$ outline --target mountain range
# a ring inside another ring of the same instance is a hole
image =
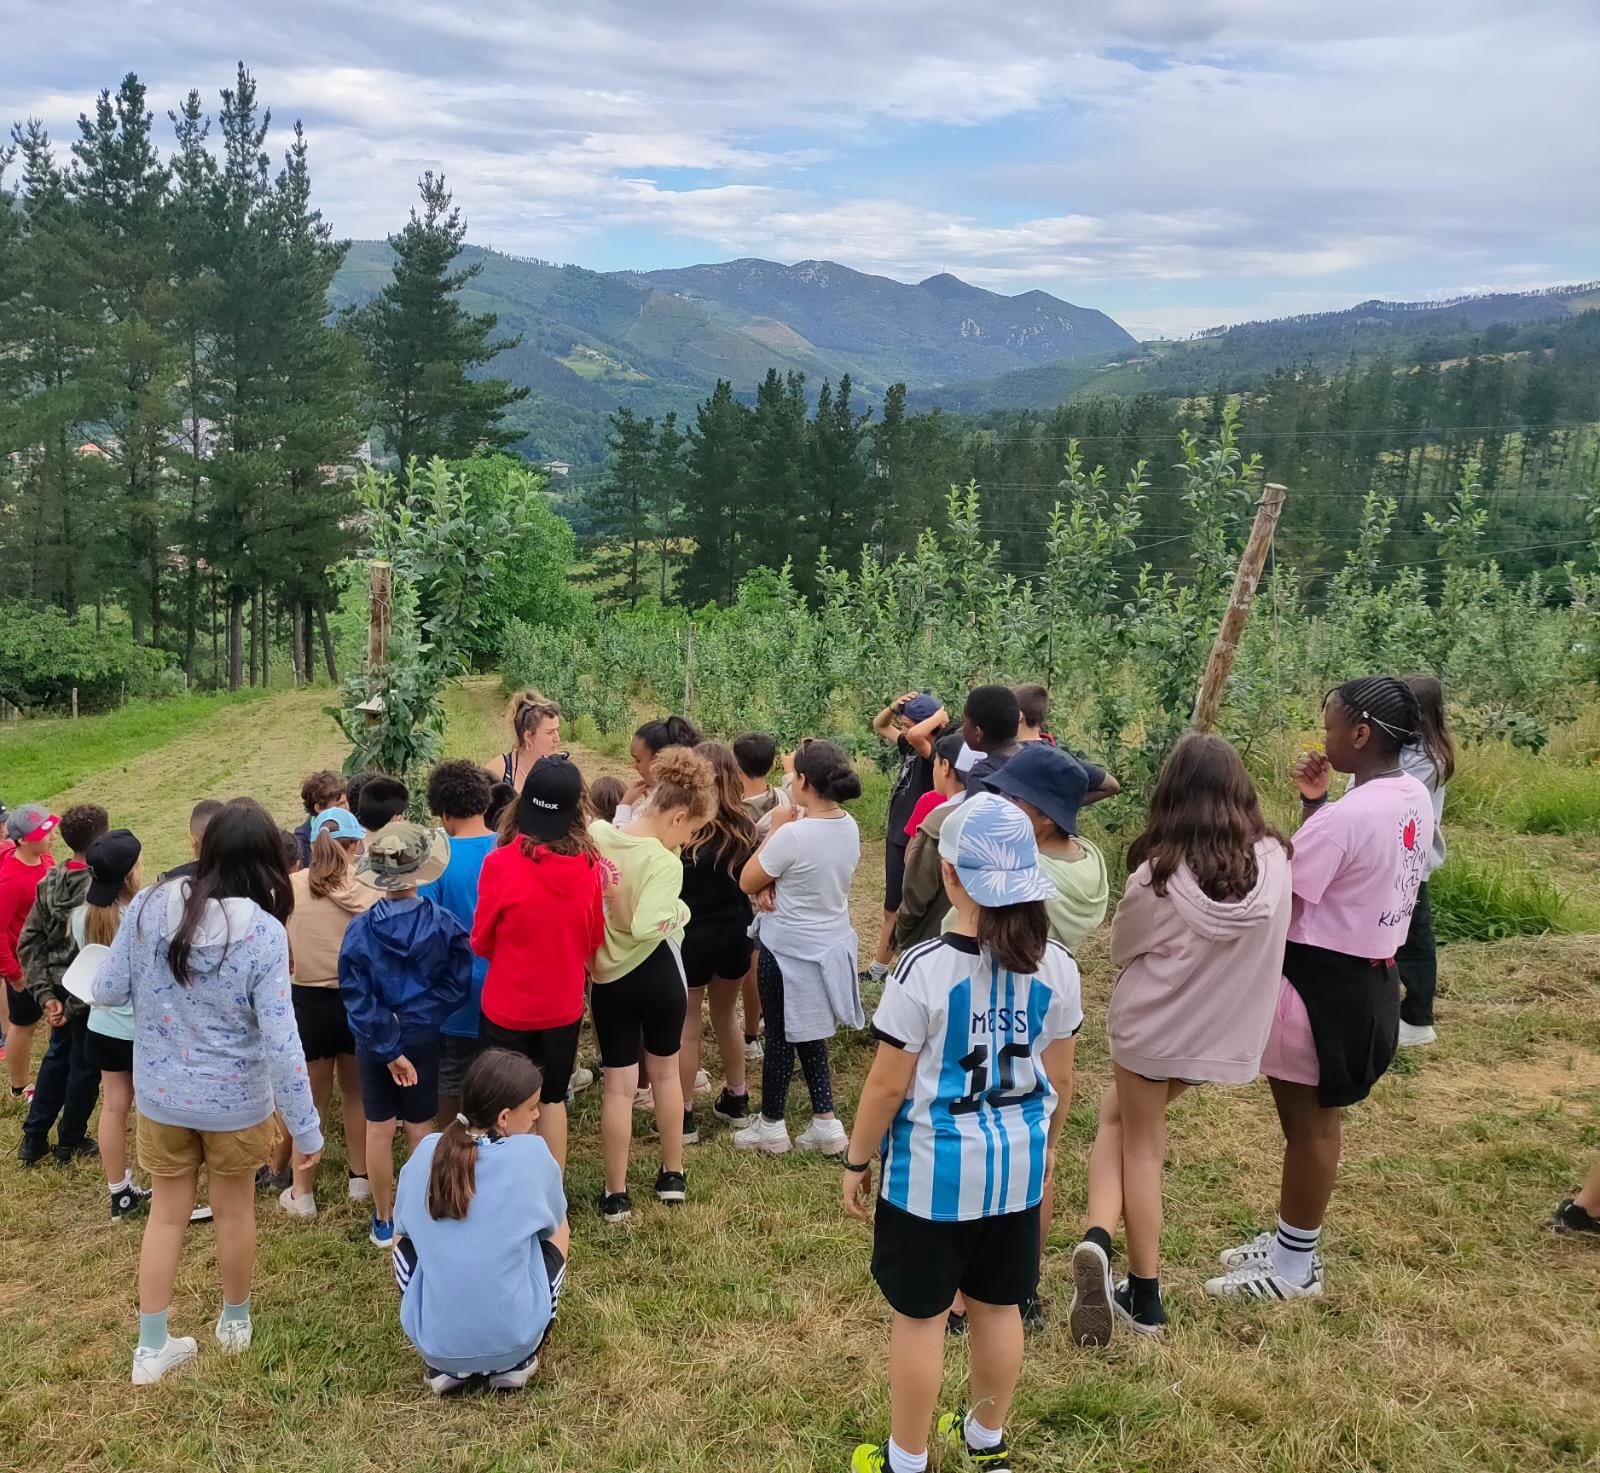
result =
[[[960,414],[1053,405],[1074,394],[1155,392],[1165,395],[1196,393],[1222,382],[1236,389],[1282,365],[1334,368],[1348,359],[1408,353],[1424,343],[1468,342],[1498,327],[1558,320],[1600,305],[1600,284],[1419,303],[1366,302],[1346,310],[1218,328],[1187,340],[1140,343],[1106,314],[1036,290],[1013,296],[989,292],[943,272],[912,285],[822,260],[785,264],[751,258],[675,269],[605,273],[468,246],[460,262],[481,268],[461,294],[468,310],[496,312],[502,334],[522,339],[488,370],[531,390],[513,412],[525,455],[593,467],[603,459],[608,414],[622,404],[656,417],[674,409],[685,420],[721,377],[747,397],[769,369],[804,372],[813,386],[850,374],[863,408],[893,382],[906,382],[912,408],[941,407]],[[369,299],[388,279],[392,254],[384,241],[355,241],[332,287],[335,308]]]

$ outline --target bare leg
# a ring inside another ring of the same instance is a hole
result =
[[[29,1082],[32,1064],[32,1051],[36,1025],[19,1025],[12,1023],[7,1027],[6,1044],[6,1063],[10,1084],[13,1089],[20,1089]]]
[[[1123,1213],[1123,1144],[1122,1121],[1115,1085],[1106,1088],[1101,1100],[1097,1133],[1089,1157],[1086,1227],[1100,1227],[1109,1235],[1114,1235]]]
[[[564,1258],[570,1258],[570,1224],[566,1218],[561,1223],[549,1236],[549,1240],[562,1254]]]
[[[1143,1279],[1159,1276],[1159,1245],[1163,1214],[1162,1179],[1166,1145],[1166,1109],[1185,1087],[1180,1081],[1151,1082],[1119,1066],[1114,1066],[1116,1092],[1122,1118],[1122,1179],[1129,1272]]]
[[[367,1172],[367,1156],[365,1132],[365,1119],[361,1095],[359,1070],[354,1054],[345,1054],[336,1059],[336,1072],[341,1099],[341,1108],[346,1144],[348,1172],[358,1176],[365,1176]]]
[[[268,1164],[273,1173],[281,1173],[289,1169],[292,1158],[292,1142],[280,1113],[275,1113],[274,1118],[276,1133],[272,1150]]]
[[[738,1018],[740,982],[714,978],[709,988],[711,1021],[722,1065],[722,1070],[727,1087],[733,1094],[743,1094],[748,1089],[743,1037]],[[692,1074],[688,1082],[692,1089]]]
[[[102,1071],[103,1094],[98,1129],[98,1143],[107,1181],[112,1185],[120,1184],[127,1173],[126,1126],[133,1099],[132,1073]]]
[[[701,986],[687,988],[687,1004],[678,1060],[681,1095],[684,1100],[692,1100],[695,1075],[700,1068],[705,994],[707,988]]]
[[[216,1254],[224,1302],[236,1305],[244,1303],[250,1294],[256,1243],[256,1226],[253,1175],[220,1176],[212,1174],[209,1181],[209,1198],[214,1214],[216,1237]]]
[[[885,910],[874,960],[879,963],[886,966],[893,960],[893,939],[897,912]]]
[[[756,977],[756,964],[753,958],[752,963],[741,984],[743,1032],[753,1038],[759,1036],[762,1017],[762,1009]]]
[[[683,1172],[683,1120],[684,1100],[679,1077],[679,1060],[677,1056],[665,1058],[648,1053],[644,1054],[644,1067],[653,1091],[654,1109],[661,1148],[662,1166],[670,1172]]]
[[[331,1099],[334,1075],[334,1060],[329,1058],[307,1062],[307,1069],[313,1100],[319,1120],[326,1120],[328,1107]],[[295,1168],[292,1191],[296,1197],[314,1195],[317,1173],[317,1167],[307,1169]]]
[[[971,1376],[969,1405],[977,1421],[987,1428],[1003,1431],[1023,1361],[1024,1351],[1024,1332],[1020,1313],[1017,1305],[993,1305],[968,1299]]]
[[[372,1192],[372,1215],[381,1221],[389,1220],[393,1214],[395,1179],[395,1170],[393,1158],[393,1140],[397,1121],[392,1118],[378,1122],[366,1121],[365,1134],[369,1178]]]
[[[536,1132],[545,1142],[558,1167],[564,1174],[566,1165],[568,1148],[568,1112],[565,1100],[557,1103],[542,1103]]]
[[[183,1238],[195,1200],[197,1172],[192,1171],[179,1176],[159,1176],[152,1179],[153,1196],[141,1246],[139,1274],[139,1308],[145,1314],[159,1313],[170,1308],[174,1280],[181,1254]],[[217,1182],[210,1184],[214,1194]]]
[[[602,1129],[604,1187],[607,1194],[625,1191],[632,1134],[633,1096],[638,1086],[639,1068],[636,1064],[619,1068],[606,1067],[603,1072]],[[681,1109],[677,1126],[681,1144]]]
[[[942,1379],[946,1327],[944,1314],[928,1319],[914,1319],[895,1311],[892,1320],[890,1354],[891,1432],[896,1445],[914,1455],[926,1451]]]
[[[1315,1087],[1269,1079],[1286,1142],[1282,1173],[1279,1213],[1286,1223],[1307,1230],[1321,1228],[1336,1184],[1341,1145],[1342,1110],[1321,1107]]]
[[[432,1122],[404,1122],[404,1129],[408,1159],[414,1152],[416,1148],[433,1130]]]
[[[1600,1158],[1597,1158],[1586,1178],[1583,1186],[1574,1199],[1576,1205],[1593,1216],[1600,1216]]]

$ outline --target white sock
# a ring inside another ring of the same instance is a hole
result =
[[[108,1189],[112,1194],[131,1187],[131,1173],[125,1170],[123,1177],[120,1181],[108,1181]]]
[[[1311,1281],[1313,1270],[1312,1256],[1320,1235],[1321,1227],[1310,1229],[1296,1228],[1286,1223],[1280,1216],[1277,1220],[1277,1229],[1271,1245],[1271,1267],[1281,1279],[1301,1287]]]
[[[1003,1441],[1003,1429],[995,1430],[984,1426],[977,1418],[975,1412],[969,1411],[964,1421],[963,1434],[967,1447],[975,1451],[988,1451],[998,1447]]]
[[[891,1436],[887,1444],[888,1454],[887,1462],[891,1473],[925,1473],[928,1463],[928,1453],[926,1449],[920,1454],[912,1454],[899,1447]]]

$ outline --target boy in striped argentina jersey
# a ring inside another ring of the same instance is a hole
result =
[[[1021,810],[992,793],[969,797],[945,824],[939,839],[943,878],[952,905],[953,929],[906,952],[886,988],[872,1025],[881,1043],[858,1106],[843,1179],[844,1209],[865,1222],[872,1188],[871,1156],[882,1144],[883,1178],[874,1221],[873,1274],[894,1312],[890,1348],[891,1436],[884,1445],[861,1444],[852,1461],[854,1473],[920,1473],[927,1465],[929,1433],[942,1376],[946,1314],[958,1290],[966,1300],[971,1350],[971,1411],[942,1416],[938,1432],[961,1445],[977,1467],[1010,1468],[1002,1431],[1024,1355],[1020,1304],[1035,1291],[1040,1263],[1039,1210],[1071,1092],[1075,1034],[1082,1021],[1078,969],[1066,949],[1049,939],[1044,900],[1055,893],[1040,870],[1032,826]]]

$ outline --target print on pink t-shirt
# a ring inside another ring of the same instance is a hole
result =
[[[1432,842],[1433,816],[1430,794],[1416,778],[1403,773],[1370,780],[1317,810],[1295,834],[1292,866],[1293,911],[1287,939],[1369,959],[1391,959],[1406,939]]]

